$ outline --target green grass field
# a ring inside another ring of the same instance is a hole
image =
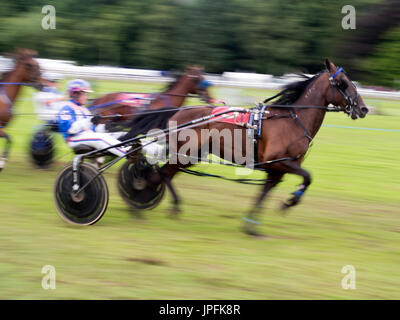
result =
[[[312,173],[313,182],[302,203],[283,217],[277,209],[301,180],[293,176],[286,176],[285,181],[277,187],[265,204],[261,230],[269,237],[254,239],[241,233],[242,216],[247,212],[259,191],[258,186],[248,186],[210,178],[179,175],[174,183],[183,199],[183,213],[179,219],[169,219],[170,195],[166,196],[159,207],[138,217],[131,214],[117,192],[116,183],[117,166],[105,173],[110,191],[110,206],[101,221],[91,227],[76,227],[65,223],[57,214],[53,201],[53,183],[58,172],[73,156],[60,138],[58,144],[57,163],[48,170],[36,170],[29,162],[27,145],[36,120],[34,116],[18,115],[7,129],[14,141],[9,161],[0,176],[1,217],[0,230],[0,299],[400,299],[400,175],[400,132],[375,131],[322,127],[303,166]],[[353,121],[343,114],[328,114],[323,124],[390,129],[400,129],[400,102],[366,99],[367,104],[377,106],[384,115],[369,115],[364,119]],[[160,89],[159,84],[97,82],[95,87],[98,92],[124,90],[150,92]],[[229,100],[226,94],[252,95],[260,100],[270,95],[269,91],[214,88],[214,95]],[[46,264],[56,267],[56,290],[44,290],[41,285],[43,275],[41,271]],[[344,290],[341,285],[344,275],[340,272],[345,265],[353,265],[356,271],[356,290]],[[234,169],[213,165],[201,169],[232,176]],[[33,111],[31,102],[20,100],[16,105],[16,112],[29,113]],[[30,99],[32,90],[25,88],[20,98]]]

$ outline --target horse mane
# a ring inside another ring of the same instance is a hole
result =
[[[295,103],[300,97],[309,85],[319,78],[319,76],[325,72],[324,70],[311,77],[304,74],[300,74],[301,77],[305,78],[304,80],[300,80],[286,85],[283,90],[273,97],[279,97],[279,99],[274,101],[273,104],[286,105],[290,105]]]
[[[145,110],[140,114],[132,119],[129,124],[130,129],[127,134],[119,138],[119,140],[124,141],[135,137],[141,134],[146,134],[150,130],[156,128],[163,130],[167,128],[169,119],[176,113],[180,110],[176,107],[165,107],[153,113],[152,111],[148,112]]]
[[[173,77],[173,81],[169,82],[166,86],[164,90],[164,92],[166,92],[172,89],[181,79],[184,75],[185,74],[175,74],[171,77]]]

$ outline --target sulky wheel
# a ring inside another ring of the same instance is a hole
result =
[[[70,223],[80,225],[90,225],[95,223],[100,220],[107,208],[109,197],[108,188],[105,180],[102,175],[97,176],[94,180],[85,187],[80,193],[76,194],[72,191],[73,181],[72,172],[73,174],[72,164],[67,166],[61,171],[57,177],[54,190],[54,198],[58,212],[63,219],[64,220]],[[80,181],[79,182],[81,187],[96,176],[98,172],[92,165],[85,163],[81,163],[78,172]]]
[[[157,206],[162,199],[165,192],[165,186],[162,182],[156,184],[149,182],[149,177],[154,174],[158,174],[154,166],[150,164],[144,159],[141,159],[134,163],[128,161],[120,169],[118,177],[118,189],[121,196],[130,207],[134,209],[151,209]]]

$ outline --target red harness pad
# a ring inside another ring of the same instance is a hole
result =
[[[232,124],[241,125],[249,122],[250,114],[248,113],[237,112],[233,111],[233,112],[224,114],[215,118],[217,122],[223,122]],[[212,110],[212,114],[217,114],[221,112],[228,111],[232,108],[226,107],[217,107]]]
[[[139,93],[122,93],[117,96],[116,100],[120,101],[117,103],[134,107],[138,107],[149,104],[151,102],[150,97],[151,99],[151,94]]]

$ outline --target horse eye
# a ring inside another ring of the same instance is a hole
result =
[[[341,80],[339,84],[339,88],[344,91],[345,90],[347,89],[348,85],[346,81],[342,80]]]

